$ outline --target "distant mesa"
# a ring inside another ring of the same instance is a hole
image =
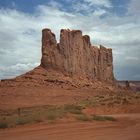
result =
[[[45,68],[46,69],[54,69],[67,73],[72,76],[75,75],[78,77],[85,77],[89,79],[107,82],[109,83],[113,83],[115,79],[114,77],[113,70],[113,64],[112,49],[108,49],[101,45],[100,44],[100,48],[91,45],[90,38],[88,35],[82,35],[82,31],[78,30],[61,29],[60,37],[60,41],[61,42],[57,43],[55,35],[51,30],[46,28],[42,30],[42,51],[41,66]]]

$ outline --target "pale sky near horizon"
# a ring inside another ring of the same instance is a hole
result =
[[[84,34],[90,35],[91,40],[92,44],[99,45],[101,44],[105,46],[113,49],[113,55],[114,71],[116,79],[121,80],[140,80],[140,0],[0,0],[0,79],[9,78],[22,74],[30,70],[39,65],[40,61],[41,53],[41,30],[44,28],[50,28],[56,35],[58,41],[60,29],[64,28],[69,29],[78,29],[82,30]]]

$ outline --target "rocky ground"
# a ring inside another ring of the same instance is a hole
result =
[[[20,76],[10,80],[1,80],[0,85],[0,137],[3,140],[21,140],[25,139],[30,140],[50,139],[55,140],[66,140],[64,139],[70,140],[85,139],[90,140],[94,139],[101,140],[117,139],[124,140],[140,139],[139,130],[140,132],[140,93],[137,91],[119,90],[119,89],[108,84],[97,81],[90,81],[90,79],[83,79],[79,80],[76,76],[71,76],[61,72],[50,69],[46,70],[39,66],[32,71]]]

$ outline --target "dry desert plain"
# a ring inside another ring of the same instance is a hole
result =
[[[81,83],[80,84],[74,80],[74,85],[73,82],[59,73],[57,77],[57,72],[51,72],[47,75],[44,69],[39,67],[26,74],[11,80],[2,80],[0,83],[0,140],[47,140],[101,140],[140,140],[140,91],[132,91],[121,89],[121,90],[114,87],[102,85],[101,83],[94,83],[94,86]]]

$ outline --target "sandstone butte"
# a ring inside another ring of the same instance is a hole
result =
[[[46,28],[42,30],[42,51],[41,66],[45,68],[46,69],[56,69],[60,71],[64,72],[72,76],[74,75],[78,78],[79,77],[87,78],[92,80],[95,81],[100,81],[110,83],[114,83],[115,79],[113,73],[113,64],[112,49],[108,48],[103,47],[105,46],[100,45],[100,48],[97,47],[93,45],[91,45],[90,38],[88,35],[82,35],[82,31],[78,30],[61,29],[60,34],[60,41],[61,42],[57,43],[55,35],[50,29]]]
[[[101,45],[99,48],[91,45],[90,38],[88,35],[82,35],[82,32],[79,30],[68,30],[62,29],[60,35],[60,41],[61,42],[57,43],[55,35],[51,30],[46,28],[42,30],[42,56],[40,65],[34,69],[24,74],[13,79],[7,79],[9,80],[3,79],[0,83],[0,87],[30,87],[40,86],[51,87],[58,87],[62,88],[77,87],[75,88],[82,87],[90,87],[96,89],[101,89],[99,88],[105,89],[109,87],[115,87],[116,83],[113,72],[113,64],[112,49],[108,49]]]

